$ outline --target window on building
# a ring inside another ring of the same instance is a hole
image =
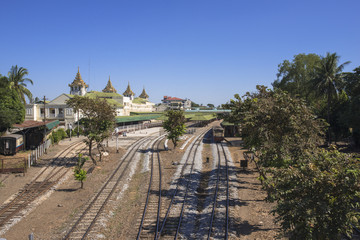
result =
[[[50,117],[55,117],[55,108],[51,108],[49,109]]]
[[[71,108],[67,108],[66,111],[66,115],[72,115],[72,109]]]
[[[32,115],[32,108],[26,108],[26,115]]]
[[[63,115],[64,113],[64,109],[63,108],[59,108],[59,115]]]

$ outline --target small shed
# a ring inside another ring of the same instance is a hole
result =
[[[239,128],[240,128],[239,124],[232,123],[224,121],[221,124],[221,125],[224,129],[224,137],[234,137],[238,135],[240,133]]]
[[[12,130],[19,134],[23,135],[25,140],[25,144],[24,149],[34,149],[38,146],[45,140],[46,140],[52,129],[56,128],[59,124],[59,120],[51,120],[44,122],[34,121],[28,120],[30,121],[25,121],[21,124],[17,124],[13,125]]]

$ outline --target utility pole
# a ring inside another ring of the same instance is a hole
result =
[[[77,112],[78,117],[77,120],[78,129],[77,130],[77,135],[79,139],[79,109]]]
[[[45,114],[46,107],[45,109],[46,102],[46,98],[45,95],[43,100],[44,102],[44,120],[43,120],[45,123],[46,119],[46,112]]]
[[[44,123],[44,134],[43,143],[45,143],[46,135],[46,98],[45,95],[43,100],[44,102],[44,121],[43,119]]]

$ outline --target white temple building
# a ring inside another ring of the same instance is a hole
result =
[[[117,116],[129,116],[131,112],[151,112],[155,111],[155,103],[150,102],[148,99],[149,97],[144,88],[141,94],[137,97],[135,97],[135,93],[132,91],[129,83],[123,95],[119,94],[113,86],[109,75],[109,79],[106,86],[101,92],[95,91],[87,91],[88,85],[84,82],[78,68],[78,71],[73,82],[69,85],[70,89],[70,93],[68,94],[63,93],[54,99],[48,102],[39,102],[30,104],[26,104],[26,111],[25,120],[43,121],[45,117],[48,120],[60,120],[60,125],[64,125],[68,129],[69,124],[75,122],[82,117],[81,112],[76,114],[71,107],[67,106],[66,101],[76,95],[94,98],[102,98],[106,99],[108,103],[114,107]]]

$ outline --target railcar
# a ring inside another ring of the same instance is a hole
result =
[[[10,134],[8,135],[7,135],[0,137],[0,154],[7,155],[13,155],[17,153],[19,151],[23,149],[24,145],[24,140],[22,135],[16,134]]]
[[[222,142],[220,141],[224,140],[224,130],[223,128],[219,126],[215,126],[215,128],[214,126],[212,130],[213,134],[213,138],[214,142]]]

